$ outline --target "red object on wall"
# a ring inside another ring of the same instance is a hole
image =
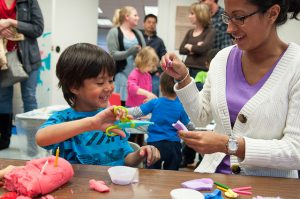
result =
[[[121,104],[120,94],[118,93],[112,93],[111,97],[109,99],[110,105],[115,105],[120,106]]]

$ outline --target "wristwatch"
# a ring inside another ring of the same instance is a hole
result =
[[[229,138],[229,139],[226,145],[227,149],[229,155],[235,155],[238,149],[238,141],[234,136],[230,135]]]

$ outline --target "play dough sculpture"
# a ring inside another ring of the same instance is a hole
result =
[[[69,162],[62,158],[57,158],[54,156],[49,156],[49,157],[28,161],[24,167],[18,167],[14,169],[8,173],[4,176],[4,188],[11,192],[15,192],[19,195],[31,197],[35,197],[40,195],[44,195],[58,188],[67,182],[73,177],[74,173],[72,166]],[[54,165],[55,159],[57,159],[57,166]]]

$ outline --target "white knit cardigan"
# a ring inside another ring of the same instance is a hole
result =
[[[245,115],[247,119],[246,123],[242,123],[237,119],[233,129],[231,128],[228,108],[226,100],[226,67],[228,56],[233,46],[221,50],[212,61],[206,82],[202,91],[198,92],[195,82],[193,81],[185,87],[178,90],[176,84],[174,88],[185,109],[193,122],[198,126],[206,126],[213,118],[216,123],[215,131],[222,134],[233,135],[244,137],[245,141],[245,157],[242,161],[235,156],[230,156],[231,164],[239,163],[242,170],[241,174],[246,175],[269,176],[279,177],[298,178],[297,172],[300,168],[300,46],[294,43],[289,43],[288,48],[274,69],[271,75],[262,87],[242,108],[239,114]],[[202,162],[195,171],[197,172],[214,173],[217,167],[225,156],[224,153],[205,154]]]

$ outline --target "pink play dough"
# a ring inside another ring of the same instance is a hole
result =
[[[67,182],[73,177],[74,173],[72,166],[69,162],[62,158],[58,158],[58,162],[57,167],[54,167],[55,156],[50,156],[45,158],[31,160],[26,163],[25,167],[19,167],[14,169],[8,173],[4,177],[4,187],[9,191],[17,192],[19,196],[20,195],[26,196],[33,197],[46,194],[58,188]],[[48,159],[48,163],[45,167],[44,172],[40,172]]]
[[[90,188],[95,190],[99,192],[108,192],[110,190],[108,186],[106,185],[104,181],[97,181],[93,179],[89,181]]]

